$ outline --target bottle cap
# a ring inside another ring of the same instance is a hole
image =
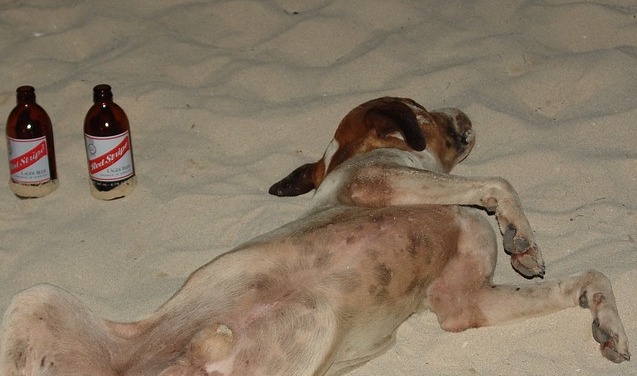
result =
[[[24,85],[25,86],[21,86],[16,89],[17,96],[17,100],[18,102],[23,101],[34,101],[35,99],[35,91],[33,87],[32,86]]]
[[[111,88],[109,85],[105,84],[98,84],[100,85],[96,85],[93,89],[94,93],[93,98],[94,98],[94,102],[106,101],[110,101],[113,97],[112,93]]]

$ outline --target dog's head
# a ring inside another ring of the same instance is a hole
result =
[[[444,172],[448,172],[468,155],[475,142],[470,120],[464,113],[456,109],[445,109],[429,112],[417,102],[407,98],[384,97],[369,101],[358,106],[348,113],[339,124],[333,139],[326,150],[322,159],[316,162],[302,165],[270,188],[269,193],[279,196],[297,196],[308,192],[318,187],[328,173],[348,159],[377,148],[395,148],[418,154],[426,149],[438,162]]]

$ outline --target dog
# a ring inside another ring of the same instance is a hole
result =
[[[280,196],[294,196],[316,190],[312,205],[305,216],[220,256],[193,272],[178,292],[146,319],[129,324],[99,319],[70,294],[52,285],[38,285],[15,295],[4,316],[0,346],[0,374],[4,376],[31,375],[164,375],[340,375],[383,353],[393,344],[398,326],[416,311],[431,310],[443,329],[455,332],[547,313],[577,305],[589,309],[593,318],[592,331],[604,357],[617,363],[630,359],[629,347],[608,278],[596,271],[587,271],[555,281],[530,282],[517,286],[492,284],[498,241],[486,214],[493,214],[501,230],[504,250],[511,258],[512,267],[526,278],[544,277],[543,259],[514,188],[502,178],[464,178],[448,173],[470,153],[476,138],[468,117],[458,109],[428,110],[409,98],[384,97],[361,104],[344,117],[321,160],[301,166],[270,188],[270,193]]]

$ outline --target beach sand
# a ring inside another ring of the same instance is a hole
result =
[[[546,261],[548,279],[595,267],[610,277],[629,340],[637,344],[637,2],[613,0],[588,2],[541,1],[259,0],[230,1],[37,1],[0,2],[0,114],[7,116],[15,104],[15,87],[34,85],[38,99],[53,121],[60,186],[46,197],[20,201],[5,184],[0,185],[0,312],[4,312],[14,294],[37,283],[52,283],[70,291],[100,316],[115,320],[135,320],[153,311],[176,291],[191,271],[224,251],[300,216],[308,206],[312,195],[282,199],[266,194],[270,185],[301,164],[319,159],[342,117],[357,104],[384,95],[411,97],[430,109],[456,106],[470,115],[477,133],[476,148],[454,173],[470,176],[503,176],[516,187]],[[441,330],[432,312],[412,316],[399,330],[396,346],[356,371],[351,375],[637,375],[637,368],[628,362],[618,365],[603,359],[591,335],[589,311],[575,308],[509,325],[450,333]],[[125,109],[130,120],[138,184],[131,196],[108,203],[90,196],[82,128],[84,117],[92,102],[92,87],[102,82],[112,85],[115,101]],[[502,251],[494,279],[499,283],[527,283],[512,270]],[[0,176],[9,181],[8,162],[0,163]]]

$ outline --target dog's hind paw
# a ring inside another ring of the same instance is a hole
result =
[[[603,356],[615,363],[619,363],[630,360],[630,353],[628,349],[627,341],[623,338],[620,338],[620,334],[614,332],[608,328],[604,328],[596,318],[592,324],[592,330],[594,339],[600,344],[600,348]]]
[[[592,333],[595,341],[599,343],[601,352],[603,356],[613,362],[618,363],[630,360],[630,356],[628,340],[618,313],[610,282],[607,277],[596,271],[592,270],[582,274],[584,278],[588,281],[588,285],[579,297],[579,303],[580,307],[590,309],[594,319],[592,323]]]

